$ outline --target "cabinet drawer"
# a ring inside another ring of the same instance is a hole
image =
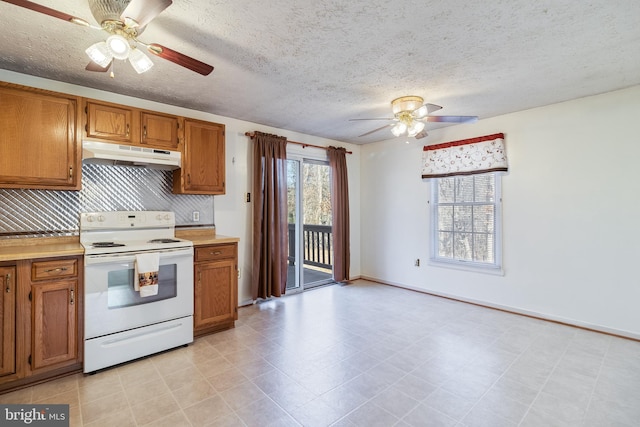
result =
[[[77,276],[78,272],[77,267],[77,259],[69,259],[67,260],[41,261],[32,263],[32,269],[31,274],[32,280],[42,280],[51,278],[70,277]]]
[[[222,245],[217,245],[201,247],[195,247],[195,262],[201,261],[216,260],[221,259],[236,258],[236,245],[232,244],[220,244]]]

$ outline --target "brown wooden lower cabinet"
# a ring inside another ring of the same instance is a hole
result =
[[[34,371],[76,361],[78,356],[77,319],[77,312],[75,302],[78,280],[68,280],[66,281],[54,281],[47,283],[32,284],[32,339],[31,366]]]
[[[82,256],[34,260],[19,260],[10,265],[0,265],[2,292],[2,352],[0,364],[0,392],[67,373],[82,370],[82,329],[79,321],[82,308]]]
[[[16,362],[15,358],[16,342],[16,321],[15,317],[16,301],[16,293],[17,289],[15,280],[16,274],[16,270],[15,266],[0,266],[0,306],[2,311],[0,317],[0,378],[16,374]]]
[[[233,327],[237,316],[237,243],[226,243],[214,245],[200,246],[195,247],[194,280],[194,337],[212,332]]]

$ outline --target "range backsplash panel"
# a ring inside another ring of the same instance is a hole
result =
[[[214,225],[214,196],[202,195],[180,195],[172,194],[172,172],[163,170],[126,166],[112,166],[84,164],[82,168],[82,189],[78,191],[0,189],[0,237],[10,238],[15,237],[74,235],[79,233],[79,216],[80,212],[131,210],[163,210],[176,212],[176,226],[193,226]],[[200,221],[196,222],[192,220],[194,211],[199,211]]]

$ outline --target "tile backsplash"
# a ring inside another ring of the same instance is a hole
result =
[[[163,210],[176,212],[176,226],[214,225],[214,196],[204,195],[180,195],[172,194],[172,172],[162,170],[128,166],[111,166],[84,164],[82,168],[82,189],[78,191],[62,191],[44,190],[0,189],[0,237],[6,238],[19,237],[77,235],[79,230],[79,216],[80,212],[131,210]],[[192,221],[194,210],[199,212],[200,221],[196,222]]]

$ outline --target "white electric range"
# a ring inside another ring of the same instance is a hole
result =
[[[80,217],[80,242],[85,247],[84,266],[85,287],[84,346],[84,372],[91,372],[161,351],[191,343],[193,339],[193,242],[175,238],[175,216],[173,212],[157,211],[115,211],[82,213]],[[157,295],[143,297],[134,289],[136,254],[157,254],[159,262]]]

